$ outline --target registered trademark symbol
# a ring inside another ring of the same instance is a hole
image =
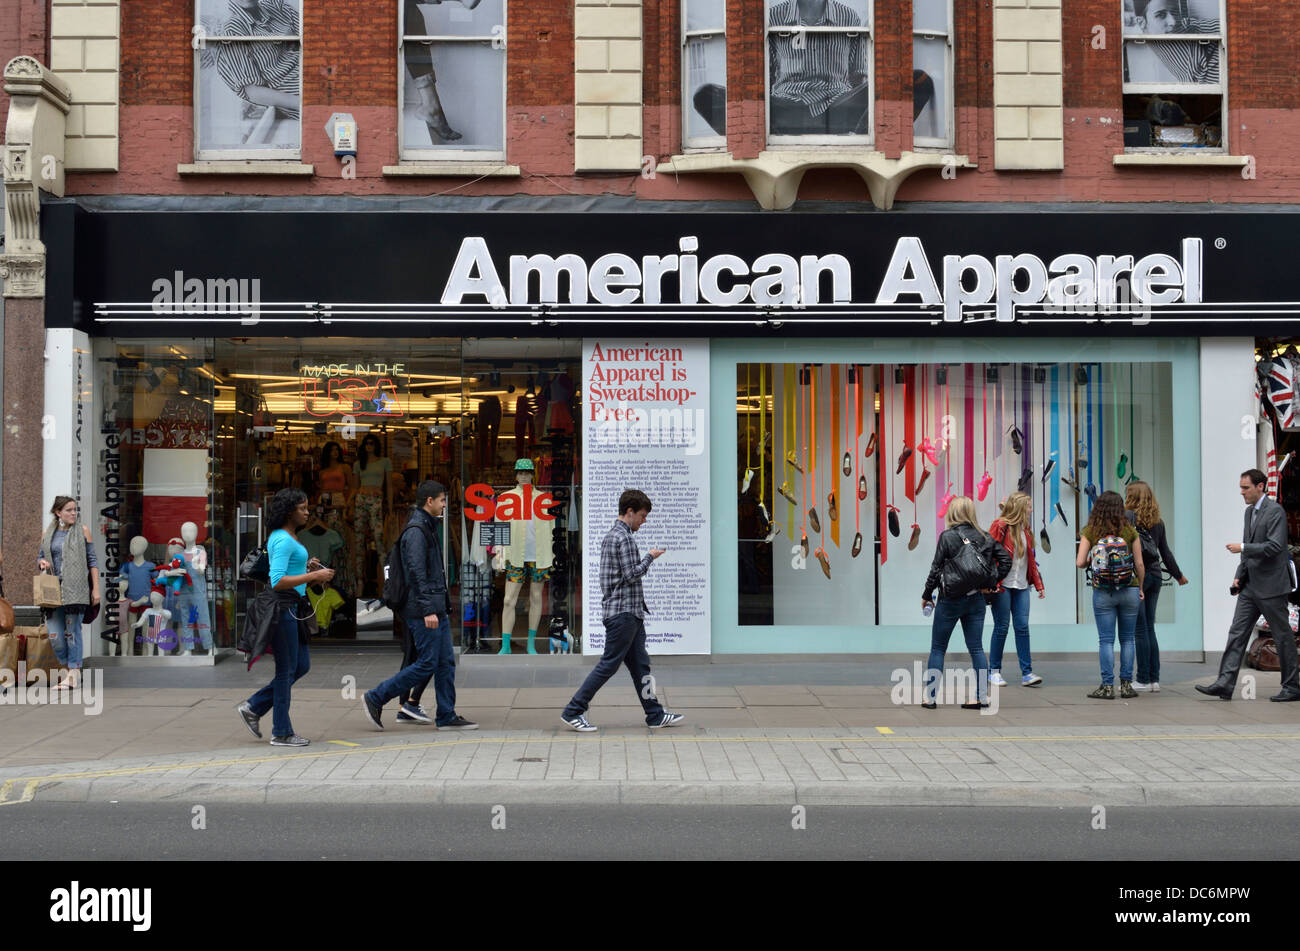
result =
[[[1226,239],[1222,237],[1217,237],[1214,242],[1216,249],[1222,250],[1226,247],[1227,243]]]

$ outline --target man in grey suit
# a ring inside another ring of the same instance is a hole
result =
[[[1266,475],[1256,468],[1242,474],[1240,481],[1241,494],[1248,507],[1245,514],[1242,544],[1231,543],[1226,546],[1231,553],[1240,553],[1241,559],[1231,589],[1238,601],[1217,680],[1208,686],[1196,684],[1198,692],[1231,701],[1239,669],[1254,627],[1261,614],[1266,618],[1278,649],[1281,677],[1281,691],[1269,699],[1276,702],[1300,701],[1300,678],[1295,641],[1289,625],[1287,596],[1294,590],[1293,569],[1288,546],[1287,524],[1284,508],[1266,496]]]

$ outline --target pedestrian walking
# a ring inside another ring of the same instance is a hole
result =
[[[442,551],[440,519],[445,511],[447,496],[445,488],[440,482],[425,480],[416,489],[417,506],[400,537],[398,548],[406,589],[405,601],[397,606],[414,644],[414,661],[403,665],[397,674],[362,695],[365,715],[375,727],[382,730],[382,707],[395,696],[401,701],[397,717],[399,722],[429,723],[431,719],[419,702],[431,678],[435,687],[436,709],[433,721],[439,729],[476,730],[477,724],[457,714],[455,710],[455,661],[451,637],[447,590]]]
[[[1241,662],[1255,625],[1262,614],[1266,618],[1273,633],[1280,663],[1281,691],[1269,699],[1275,702],[1300,701],[1300,679],[1295,642],[1289,623],[1287,597],[1296,587],[1296,573],[1288,548],[1287,522],[1284,508],[1266,495],[1267,477],[1260,469],[1249,469],[1241,475],[1239,483],[1241,495],[1247,506],[1244,516],[1243,542],[1226,544],[1227,551],[1241,556],[1230,591],[1238,600],[1217,678],[1210,686],[1196,684],[1196,691],[1225,700],[1231,700]]]
[[[1028,621],[1031,603],[1029,592],[1031,585],[1040,600],[1045,597],[1045,589],[1036,561],[1031,527],[1032,499],[1026,493],[1016,492],[1010,494],[1001,507],[1001,516],[991,524],[989,535],[1007,550],[1012,560],[1011,567],[1005,578],[999,583],[991,602],[994,624],[989,657],[990,668],[989,683],[995,686],[1005,686],[1006,682],[1001,673],[1002,656],[1009,626],[1014,625],[1016,654],[1021,671],[1021,685],[1031,687],[1040,685],[1043,679],[1033,672]]]
[[[595,694],[623,665],[627,667],[643,709],[647,726],[654,729],[679,725],[684,719],[683,715],[666,711],[657,699],[646,646],[645,618],[649,611],[644,599],[643,580],[652,563],[664,553],[663,549],[652,548],[643,558],[633,536],[644,525],[652,507],[650,499],[641,490],[629,489],[620,494],[617,518],[602,540],[600,558],[600,576],[605,643],[603,656],[561,713],[563,722],[577,732],[594,732],[597,728],[586,719],[585,714]]]
[[[1135,651],[1134,634],[1145,571],[1138,534],[1125,515],[1123,499],[1115,491],[1102,492],[1093,508],[1088,523],[1082,530],[1076,560],[1077,566],[1088,570],[1093,591],[1093,610],[1099,636],[1099,654],[1101,685],[1086,696],[1096,699],[1114,699],[1114,645],[1117,629],[1120,642],[1121,670],[1120,696],[1128,700],[1139,695],[1132,684]]]
[[[59,579],[61,606],[44,610],[47,629],[59,666],[66,671],[54,690],[72,689],[78,685],[83,661],[82,620],[85,615],[98,607],[101,595],[97,560],[89,528],[80,522],[78,504],[72,497],[61,495],[56,497],[49,512],[55,517],[42,535],[37,565],[41,572],[51,572]]]
[[[1126,490],[1125,506],[1127,514],[1139,534],[1145,571],[1142,603],[1136,620],[1135,635],[1135,679],[1132,686],[1137,690],[1159,692],[1160,666],[1159,647],[1155,631],[1155,618],[1165,569],[1183,587],[1189,581],[1182,573],[1168,544],[1165,526],[1161,518],[1159,505],[1149,484],[1139,480],[1129,484]]]
[[[979,527],[974,502],[967,496],[951,499],[945,517],[945,531],[940,535],[922,596],[923,609],[927,615],[933,610],[931,647],[926,675],[928,681],[923,708],[936,709],[939,684],[942,679],[946,651],[954,628],[959,621],[977,678],[977,700],[961,703],[962,709],[977,709],[988,706],[988,660],[981,643],[986,606],[984,592],[991,592],[1011,570],[1012,556],[1003,545],[996,542]],[[940,594],[937,606],[932,597],[937,588]]]
[[[294,732],[290,717],[291,689],[310,669],[307,625],[314,622],[315,614],[305,594],[307,584],[328,583],[335,573],[314,560],[309,565],[308,550],[298,541],[297,533],[310,519],[308,497],[300,489],[286,488],[276,493],[268,507],[267,524],[271,531],[267,544],[270,586],[255,599],[246,616],[245,638],[251,642],[247,649],[251,663],[269,648],[273,653],[275,668],[274,679],[236,708],[248,729],[258,738],[262,737],[258,721],[268,710],[273,711],[271,746],[298,747],[309,745],[310,741]]]

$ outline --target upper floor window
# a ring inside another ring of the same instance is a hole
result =
[[[727,72],[725,22],[725,0],[684,0],[682,50],[683,88],[686,92],[683,126],[683,144],[685,148],[718,148],[726,145],[726,92]]]
[[[952,0],[913,0],[913,62],[914,146],[921,148],[949,148],[952,143],[952,79],[953,75]]]
[[[432,4],[403,0],[399,27],[403,67],[400,88],[400,151],[404,160],[496,160],[505,158],[506,26],[504,0],[441,0]]]
[[[301,0],[196,0],[195,51],[197,67],[195,94],[196,160],[245,159],[298,159],[301,151]]]
[[[1224,117],[1225,70],[1226,62],[1223,0],[1122,0],[1124,43],[1124,92],[1125,142],[1126,148],[1221,148]]]
[[[872,73],[872,0],[766,0],[768,140],[773,144],[854,144],[870,142],[872,134],[873,108],[870,80]]]

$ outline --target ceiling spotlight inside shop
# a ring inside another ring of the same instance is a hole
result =
[[[903,384],[905,380],[904,370],[901,366],[894,369],[894,380],[895,384]]]
[[[501,384],[501,373],[498,371],[494,371],[489,374],[489,382],[492,387],[499,387]]]
[[[942,386],[947,384],[948,368],[945,366],[941,366],[936,369],[935,380],[936,385]]]
[[[153,367],[149,367],[143,377],[150,391],[156,389],[161,383],[161,377]]]
[[[299,371],[301,364],[300,359],[296,358],[292,361],[292,369],[295,371]]]
[[[1033,379],[1036,384],[1042,384],[1046,382],[1047,372],[1045,368],[1039,367],[1035,367],[1033,374]]]
[[[986,368],[986,383],[991,383],[996,384],[999,380],[999,375],[997,367],[990,366]]]
[[[1087,367],[1078,364],[1075,369],[1075,380],[1076,384],[1081,386],[1089,384],[1089,373]]]
[[[507,384],[506,389],[507,394],[513,394],[516,390],[515,384]]]

